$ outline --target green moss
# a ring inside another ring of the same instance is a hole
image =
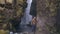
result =
[[[0,30],[0,34],[9,34],[9,31],[7,30]]]

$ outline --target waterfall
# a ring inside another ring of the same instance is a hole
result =
[[[21,20],[22,20],[21,23],[23,24],[27,24],[32,20],[32,16],[28,13],[30,13],[30,9],[32,1],[33,0],[27,0],[27,8],[25,10],[24,16],[23,16]]]
[[[26,7],[24,15],[21,19],[21,24],[24,25],[28,24],[32,19],[32,16],[28,13],[30,13],[30,9],[32,1],[33,0],[27,0],[27,9]],[[23,28],[24,30],[24,27],[20,25],[22,29]],[[13,34],[13,32],[10,32],[10,34]],[[15,34],[17,34],[16,32]]]

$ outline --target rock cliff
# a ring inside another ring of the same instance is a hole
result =
[[[57,13],[58,11],[57,11],[57,2],[58,0],[36,0],[35,4],[36,3],[36,5],[32,4],[33,6],[35,6],[36,8],[34,8],[32,7],[33,9],[36,9],[36,12],[37,12],[37,20],[38,20],[38,24],[37,24],[38,29],[41,31],[39,33],[41,33],[41,34],[57,34],[57,32],[55,26],[57,25],[55,24],[56,23],[56,16],[57,16]],[[34,0],[35,1],[35,0]],[[32,11],[32,10],[31,11]],[[34,11],[33,12],[34,12]]]

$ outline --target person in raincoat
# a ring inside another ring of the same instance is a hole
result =
[[[32,32],[36,31],[37,20],[35,16],[32,20]]]

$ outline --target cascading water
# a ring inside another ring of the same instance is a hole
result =
[[[32,20],[32,16],[28,13],[30,13],[30,9],[32,1],[33,0],[27,0],[27,9],[26,7],[24,15],[21,19],[21,22],[20,27],[24,30],[25,29],[26,32],[26,30],[29,31],[28,26],[26,29],[24,28],[25,27],[21,25],[23,25],[30,24],[28,23]],[[13,34],[13,32],[10,32],[10,34]],[[17,34],[17,33],[16,32],[16,34]]]
[[[27,0],[27,8],[25,9],[25,13],[23,17],[22,18],[21,24],[22,23],[23,24],[27,24],[32,20],[32,16],[28,13],[30,13],[30,9],[32,1],[33,0]]]

